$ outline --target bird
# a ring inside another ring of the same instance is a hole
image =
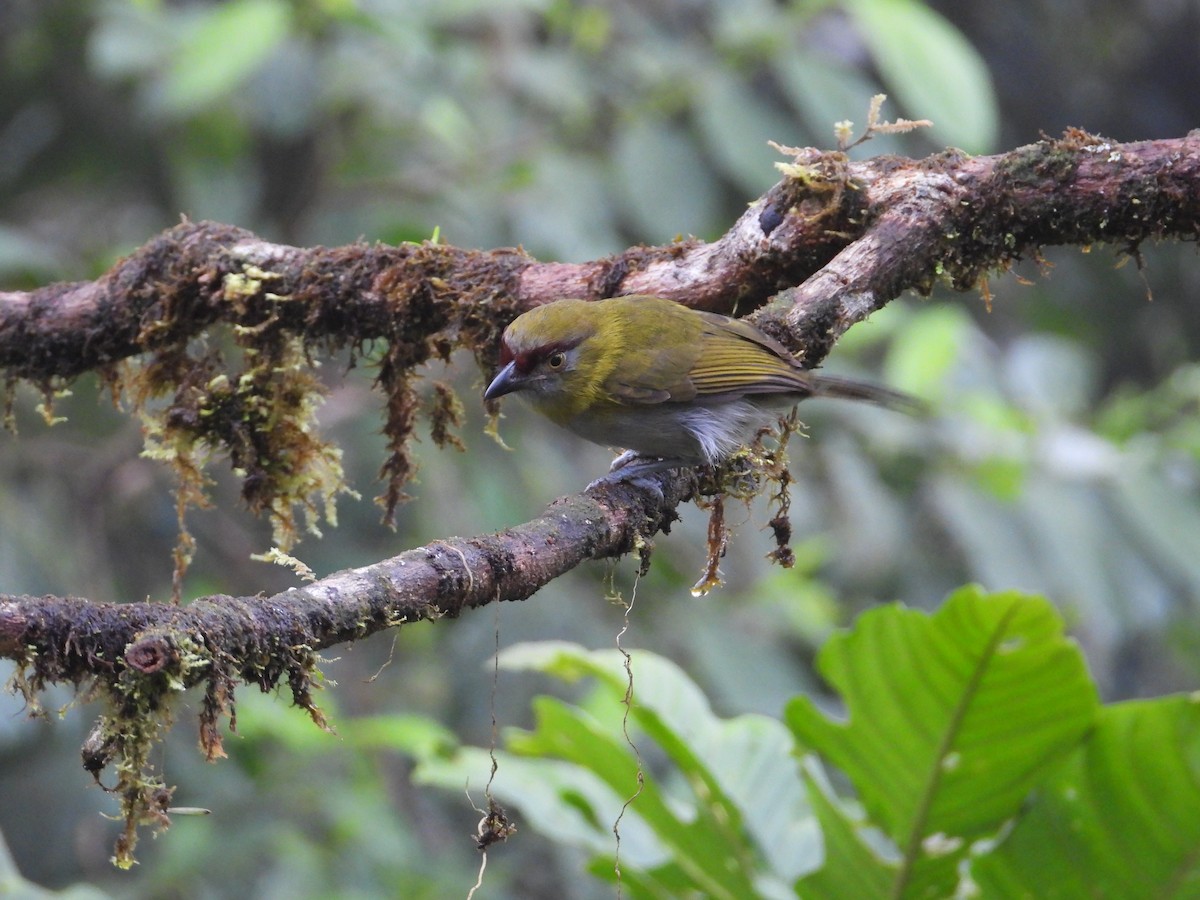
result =
[[[638,479],[664,469],[720,463],[808,397],[833,397],[866,401],[911,412],[920,409],[920,400],[884,387],[806,370],[781,344],[750,323],[719,314],[694,310],[672,300],[650,295],[628,295],[593,301],[562,299],[526,311],[511,322],[501,336],[499,369],[482,396],[490,401],[515,392],[530,401],[536,411],[587,441],[627,451],[614,461],[610,474],[589,486],[612,480]]]

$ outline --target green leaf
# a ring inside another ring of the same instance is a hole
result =
[[[449,752],[457,746],[457,737],[440,723],[427,717],[413,714],[406,715],[394,714],[352,718],[339,723],[339,734],[351,745],[362,750],[385,749],[408,754],[420,759]]]
[[[809,757],[802,762],[804,780],[823,835],[826,859],[837,863],[828,865],[800,880],[796,889],[797,895],[811,900],[851,898],[873,898],[886,896],[898,873],[898,862],[885,860],[860,838],[858,829],[864,824],[861,820],[856,822],[834,794],[818,764],[813,758]]]
[[[637,869],[628,864],[622,841],[622,864],[620,870],[621,895],[636,898],[651,898],[655,900],[670,900],[695,893],[695,886],[678,865],[668,863],[649,871]],[[587,872],[614,885],[618,880],[617,870],[611,858],[596,857],[587,864]]]
[[[1035,801],[1000,847],[973,862],[971,874],[984,897],[1039,898],[1101,897],[1128,900],[1200,897],[1200,703],[1195,695],[1123,703],[1104,708],[1091,739],[1041,788]]]
[[[1094,722],[1098,701],[1078,648],[1062,634],[1062,620],[1046,600],[1013,592],[988,595],[975,586],[956,591],[933,616],[896,605],[864,613],[851,631],[832,638],[818,656],[818,670],[842,696],[850,713],[848,723],[834,722],[819,712],[807,696],[794,699],[785,716],[803,746],[820,754],[847,774],[870,817],[901,849],[897,896],[964,854],[969,841],[991,833],[1016,813],[1040,777],[1080,741]],[[826,866],[845,863],[827,858]]]
[[[910,0],[852,0],[847,5],[873,55],[887,89],[904,108],[908,117],[933,120],[932,136],[973,153],[987,152],[993,147],[998,133],[998,113],[990,76],[980,55],[949,22],[921,2]]]
[[[942,398],[946,393],[949,373],[962,354],[969,351],[969,343],[976,339],[977,333],[969,315],[958,306],[937,306],[916,311],[901,324],[891,345],[885,364],[884,375],[888,383],[916,395],[936,400]]]
[[[588,768],[619,795],[630,798],[637,794],[630,806],[649,825],[696,887],[706,896],[736,898],[754,896],[754,888],[741,842],[737,838],[736,825],[716,812],[721,807],[698,805],[684,813],[677,802],[670,802],[659,785],[621,739],[614,736],[587,715],[555,699],[541,696],[533,702],[537,724],[534,731],[509,738],[510,747],[519,754],[555,757]]]
[[[724,822],[732,843],[746,844],[739,832],[743,827],[753,840],[754,848],[765,856],[771,872],[787,883],[820,863],[820,836],[800,779],[795,775],[792,737],[780,721],[759,715],[744,715],[727,721],[714,715],[705,695],[676,664],[652,653],[634,651],[631,662],[634,679],[634,702],[630,718],[659,746],[698,796],[695,802],[716,822]],[[569,643],[545,642],[517,645],[500,653],[500,666],[507,669],[535,669],[572,681],[584,676],[597,677],[607,689],[604,700],[613,733],[619,735],[621,705],[627,686],[624,658],[616,650],[590,651]]]
[[[500,664],[507,669],[536,669],[569,680],[596,675],[604,688],[600,717],[551,697],[534,700],[535,730],[507,734],[507,746],[519,756],[503,755],[492,791],[514,802],[549,836],[585,847],[601,857],[590,868],[607,878],[617,846],[612,827],[620,814],[620,856],[623,869],[634,870],[646,896],[699,892],[706,896],[735,898],[756,896],[757,863],[753,846],[745,840],[739,810],[721,790],[715,778],[697,761],[687,744],[716,723],[701,692],[669,663],[649,654],[638,654],[632,665],[643,691],[679,710],[686,736],[647,715],[650,728],[658,731],[672,761],[683,761],[684,783],[667,786],[649,773],[647,764],[635,756],[622,731],[623,658],[614,651],[593,653],[566,643],[520,644],[501,653]],[[453,760],[425,760],[416,777],[460,788],[468,776],[473,786],[487,781],[486,754],[457,753]],[[785,749],[777,758],[784,771],[794,771],[783,734]],[[737,760],[740,767],[754,771],[753,756],[745,753]],[[650,751],[650,742],[639,736],[643,752]]]
[[[291,18],[290,6],[283,0],[232,0],[211,9],[196,28],[186,35],[174,57],[163,87],[162,100],[167,107],[178,112],[190,112],[205,106],[233,91],[258,69],[279,46],[287,35]]]
[[[556,760],[520,757],[504,751],[496,751],[497,768],[491,791],[502,803],[517,806],[519,811],[508,811],[520,829],[527,818],[533,828],[558,843],[578,847],[607,859],[610,868],[615,842],[611,828],[625,800],[586,767]],[[483,794],[491,771],[491,757],[485,749],[464,747],[449,758],[433,757],[422,760],[413,771],[413,783],[439,786],[462,795],[465,790],[477,807],[484,804]],[[625,865],[645,870],[663,866],[671,860],[668,852],[636,810],[636,803],[621,820],[621,858]]]
[[[591,874],[610,882],[615,881],[613,826],[628,796],[617,794],[587,767],[555,759],[525,758],[498,750],[492,793],[503,805],[517,807],[506,811],[519,830],[528,824],[557,844],[579,847],[593,855],[586,867]],[[620,862],[623,893],[631,897],[671,898],[695,894],[703,880],[694,877],[695,864],[688,858],[678,859],[641,817],[639,802],[634,800],[623,813],[620,824]],[[414,783],[440,786],[461,795],[465,787],[476,805],[482,807],[484,786],[488,781],[492,760],[486,750],[466,747],[449,758],[430,759],[420,763],[413,773]],[[730,896],[719,889],[713,896]],[[754,891],[743,896],[758,896]]]
[[[779,178],[774,163],[780,160],[779,154],[767,144],[770,139],[786,145],[801,143],[801,136],[794,122],[772,105],[743,77],[736,77],[721,68],[709,72],[703,90],[697,91],[695,114],[704,145],[723,173],[748,195],[753,196],[764,192]]]
[[[614,153],[617,181],[625,209],[638,227],[640,236],[648,240],[664,241],[681,232],[703,236],[717,228],[722,214],[721,202],[713,179],[690,134],[678,127],[660,120],[638,118],[625,123],[616,138]]]

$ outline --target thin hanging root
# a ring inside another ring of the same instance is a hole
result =
[[[771,502],[777,505],[777,513],[768,523],[768,527],[772,530],[776,547],[766,555],[767,559],[785,568],[791,568],[796,560],[791,546],[792,528],[789,516],[790,504],[790,492],[789,487],[793,480],[788,468],[782,467],[777,477],[778,490],[771,498]]]
[[[625,801],[612,827],[615,843],[613,866],[616,883],[618,900],[624,897],[621,864],[621,824],[627,810],[642,795],[645,785],[645,775],[640,752],[629,731],[629,724],[635,693],[632,656],[622,645],[622,639],[630,629],[630,617],[636,601],[638,588],[641,579],[648,570],[648,555],[645,555],[636,574],[629,601],[625,603],[623,624],[615,639],[616,648],[622,656],[624,668],[627,677],[625,693],[623,699],[622,734],[636,761],[636,789]]]
[[[724,504],[724,495],[717,494],[711,501],[707,545],[707,560],[703,575],[692,587],[691,592],[693,596],[702,596],[723,583],[719,567],[720,560],[724,557],[728,546],[729,532],[725,525]]]
[[[511,824],[504,809],[498,805],[494,799],[488,796],[488,811],[474,808],[484,816],[479,821],[475,835],[477,849],[481,850],[481,862],[476,882],[467,894],[467,900],[471,900],[476,892],[482,885],[488,859],[487,850],[492,844],[505,841],[518,830],[515,825]],[[470,802],[469,790],[467,796]]]

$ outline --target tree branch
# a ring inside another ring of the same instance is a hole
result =
[[[519,250],[472,251],[433,243],[301,249],[269,243],[230,225],[184,222],[155,238],[97,280],[0,294],[0,367],[10,388],[24,378],[46,390],[93,369],[140,401],[174,391],[163,421],[164,433],[225,448],[245,477],[243,494],[279,516],[277,486],[265,475],[301,429],[267,435],[268,425],[302,414],[312,384],[286,374],[317,353],[383,339],[387,343],[378,378],[387,395],[389,508],[397,503],[410,465],[404,451],[416,418],[411,383],[420,364],[464,345],[487,366],[502,328],[523,309],[566,296],[589,298],[642,293],[671,297],[697,308],[746,312],[811,365],[819,364],[845,330],[908,289],[927,294],[940,279],[962,290],[1048,244],[1113,242],[1132,251],[1146,238],[1195,239],[1200,232],[1200,135],[1123,145],[1071,131],[1064,138],[976,159],[952,151],[919,161],[885,157],[852,164],[843,154],[800,150],[780,181],[714,243],[691,239],[658,247],[636,247],[606,259],[575,265],[537,262]],[[448,616],[497,600],[521,600],[582,561],[626,554],[675,518],[675,508],[695,492],[690,472],[659,475],[661,494],[622,483],[558,500],[533,521],[497,534],[442,541],[269,598],[213,596],[183,607],[161,604],[94,604],[85,600],[0,596],[0,656],[18,662],[16,684],[30,702],[47,682],[90,682],[107,705],[84,761],[97,774],[117,755],[128,828],[117,856],[128,859],[137,822],[164,821],[170,792],[151,776],[147,752],[176,690],[203,683],[202,742],[210,757],[221,754],[218,719],[231,713],[236,680],[271,687],[286,675],[295,699],[321,721],[309,692],[317,650],[402,623]],[[191,343],[220,323],[258,365],[238,374],[211,350],[196,356]],[[321,447],[301,446],[295,457],[330,464]],[[119,373],[116,364],[137,359],[144,368],[137,378]]]
[[[274,315],[282,327],[347,344],[393,336],[399,321],[410,337],[433,335],[492,317],[490,332],[524,309],[567,296],[595,299],[618,294],[651,293],[709,310],[755,309],[780,290],[797,285],[786,320],[774,329],[792,348],[817,363],[845,329],[909,288],[926,294],[943,274],[959,289],[970,288],[982,274],[1046,245],[1109,242],[1134,245],[1148,238],[1195,238],[1200,217],[1200,135],[1119,145],[1073,131],[1058,141],[1044,141],[1000,155],[971,158],[951,152],[919,161],[885,157],[850,164],[842,154],[805,151],[794,166],[803,175],[786,178],[757,200],[727,233],[711,244],[692,239],[657,247],[636,247],[603,260],[579,264],[541,263],[516,250],[474,251],[434,244],[303,249],[268,243],[237,227],[187,221],[147,243],[96,281],[54,284],[28,292],[0,292],[0,368],[10,378],[69,378],[198,333],[218,321],[246,325]],[[243,281],[249,269],[270,276]]]
[[[690,497],[696,480],[685,473],[665,473],[658,480],[664,496],[624,483],[605,484],[552,502],[538,518],[495,534],[440,540],[372,565],[340,571],[312,583],[268,597],[211,595],[183,606],[160,603],[97,604],[83,599],[0,595],[0,657],[23,659],[39,681],[79,681],[114,668],[110,661],[121,659],[147,674],[166,669],[178,648],[172,645],[172,633],[197,638],[213,656],[235,665],[241,680],[272,687],[285,667],[277,664],[272,647],[305,648],[306,655],[404,623],[457,617],[463,611],[495,601],[520,601],[585,560],[621,556],[676,519],[675,508]],[[211,673],[196,667],[173,671],[187,688],[206,680]],[[154,667],[135,661],[153,657]]]

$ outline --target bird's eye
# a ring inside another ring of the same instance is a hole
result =
[[[565,354],[561,351],[556,351],[548,356],[546,361],[547,365],[550,369],[558,369],[562,368],[566,360]]]

